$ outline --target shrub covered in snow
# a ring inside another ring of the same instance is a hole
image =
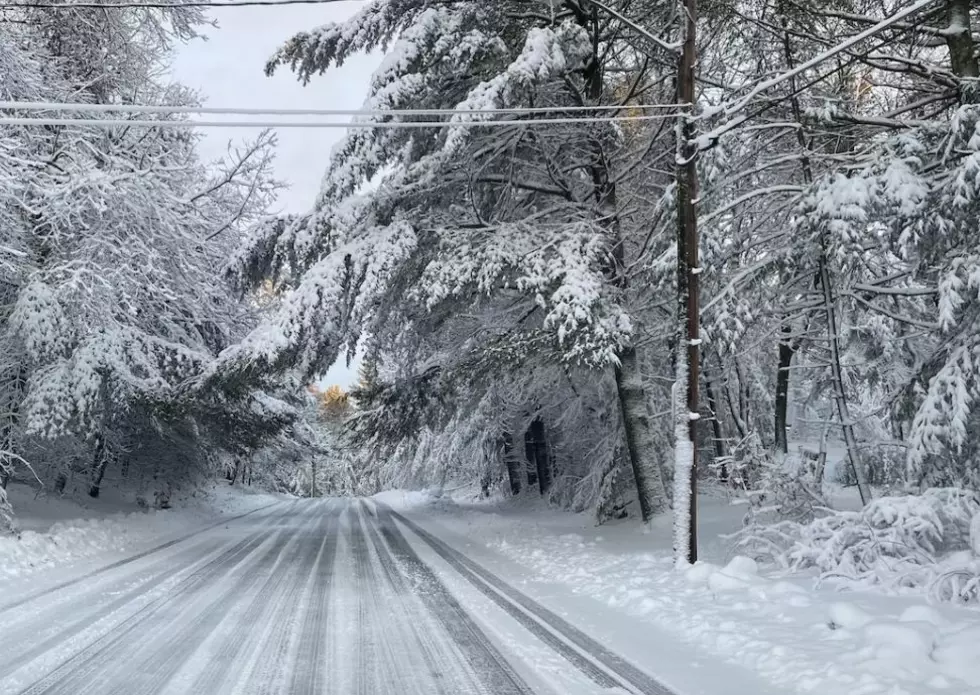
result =
[[[980,498],[973,492],[952,488],[935,488],[918,495],[884,497],[874,500],[861,510],[835,512],[807,523],[790,521],[749,525],[740,533],[736,544],[738,552],[791,570],[818,569],[822,580],[831,580],[860,585],[884,585],[892,587],[931,587],[939,598],[962,600],[976,598],[980,565],[971,549],[971,525],[980,513]]]
[[[801,523],[809,522],[827,506],[822,491],[823,463],[800,456],[775,456],[760,442],[757,433],[740,441],[733,449],[730,456],[719,459],[721,465],[726,466],[734,485],[745,489],[750,505],[744,522],[748,525],[770,524],[782,520],[790,520]]]

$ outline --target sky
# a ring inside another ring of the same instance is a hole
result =
[[[288,69],[281,69],[270,78],[264,75],[265,62],[281,44],[296,33],[350,17],[364,4],[358,0],[320,5],[212,9],[212,16],[219,25],[206,31],[206,40],[196,40],[179,49],[171,69],[176,80],[199,91],[206,105],[214,107],[267,108],[352,109],[362,107],[370,77],[382,58],[378,55],[354,56],[342,66],[314,78],[305,88]],[[332,147],[345,134],[343,129],[280,129],[275,174],[291,186],[278,199],[280,211],[303,213],[311,207],[326,169]],[[253,136],[258,132],[239,128],[208,128],[201,152],[206,159],[222,156],[230,142]],[[319,383],[348,386],[356,380],[357,362],[349,366],[342,357]],[[230,120],[221,115],[211,119]]]

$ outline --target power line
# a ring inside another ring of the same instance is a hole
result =
[[[19,8],[30,9],[34,8],[51,9],[85,9],[130,8],[167,9],[192,8],[213,8],[267,6],[300,5],[332,4],[342,2],[348,2],[356,0],[242,0],[238,2],[215,2],[208,0],[192,0],[188,2],[105,3],[91,2],[82,2],[74,3],[69,1],[61,3],[45,2],[38,3],[28,2],[0,2],[0,8]]]
[[[593,4],[612,16],[622,23],[636,31],[653,42],[662,49],[670,53],[676,53],[681,47],[681,43],[668,43],[663,40],[633,21],[626,17],[621,13],[597,0],[591,0]]]
[[[277,109],[158,105],[103,104],[48,102],[0,101],[0,110],[31,111],[162,114],[202,114],[284,116],[359,116],[380,118],[398,116],[507,115],[630,110],[676,109],[678,105],[672,104],[608,105],[539,107],[520,107],[485,109],[452,109],[448,108],[371,110],[367,109]]]
[[[302,128],[321,129],[326,128],[353,129],[423,129],[428,128],[533,126],[659,120],[676,118],[673,114],[662,115],[565,118],[521,119],[445,122],[396,121],[381,122],[359,121],[343,122],[303,121],[224,121],[105,119],[85,119],[34,117],[0,117],[0,125],[31,126],[53,126],[68,125],[102,127],[146,127],[179,128],[212,127],[235,128]]]

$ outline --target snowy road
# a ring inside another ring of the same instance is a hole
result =
[[[0,595],[0,694],[114,695],[271,693],[294,694],[468,693],[489,695],[627,693],[671,695],[671,691],[549,610],[425,530],[380,504],[337,500],[285,502],[192,535],[81,578],[22,597]]]

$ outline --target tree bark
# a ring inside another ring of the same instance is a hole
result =
[[[849,462],[855,474],[862,503],[867,504],[871,498],[866,471],[861,460],[846,398],[840,356],[839,330],[830,274],[823,242],[818,260],[817,275],[815,281],[821,288],[826,319],[830,357],[830,362],[834,393],[834,398],[846,445]],[[796,136],[802,152],[801,164],[804,181],[809,185],[814,179],[809,158],[806,154],[808,148],[802,128],[797,130]],[[794,64],[790,37],[783,18],[783,46],[787,63],[791,68]],[[792,79],[790,84],[795,93],[790,102],[797,122],[802,123],[802,111],[798,99],[795,95],[796,80]],[[955,4],[957,0],[947,0]]]
[[[725,378],[723,382],[722,387],[732,420],[740,440],[744,440],[748,436],[747,425],[741,418],[739,411],[736,407],[734,399],[732,395],[731,378]]]
[[[26,385],[27,375],[25,367],[21,366],[17,368],[17,374],[9,395],[9,401],[6,405],[8,412],[0,430],[0,451],[4,457],[0,468],[0,488],[6,489],[13,471],[13,456],[15,445],[15,433],[19,419],[19,408],[24,396],[24,392]]]
[[[104,439],[101,435],[96,435],[96,448],[93,463],[92,482],[88,494],[93,498],[98,498],[100,495],[101,483],[110,459],[106,450]]]
[[[946,11],[949,24],[944,34],[950,55],[950,63],[952,70],[957,76],[967,78],[975,78],[980,77],[980,67],[976,58],[974,42],[972,37],[970,12],[971,6],[971,0],[946,0]],[[966,100],[972,102],[976,100],[976,86],[970,86],[974,94],[970,94]]]
[[[502,447],[504,462],[507,470],[511,493],[514,495],[519,495],[521,491],[521,484],[522,480],[519,469],[518,462],[514,456],[512,436],[509,432],[504,432],[502,438]]]
[[[538,484],[538,477],[536,459],[536,453],[533,443],[533,436],[531,432],[530,425],[524,434],[524,471],[529,488]]]
[[[774,444],[776,451],[784,454],[788,454],[788,419],[790,372],[791,364],[797,348],[789,336],[792,330],[790,326],[783,326],[782,331],[782,337],[778,346],[778,361],[775,400],[774,427]]]
[[[705,386],[708,405],[711,415],[711,422],[713,438],[713,442],[716,459],[722,459],[727,455],[723,430],[719,415],[718,401],[714,386],[714,381],[709,373],[706,362],[704,368]],[[728,476],[727,465],[722,464],[720,468],[720,478],[721,482],[728,482]]]
[[[626,450],[634,476],[641,515],[644,522],[668,509],[666,492],[655,446],[647,397],[635,347],[631,346],[617,354],[620,363],[615,372],[617,391],[626,442]],[[625,250],[627,246],[623,239],[618,210],[616,185],[608,171],[606,154],[598,137],[591,140],[593,152],[593,162],[590,167],[594,197],[602,224],[607,233],[611,264],[607,273],[610,282],[626,295],[630,289],[630,279],[626,273]],[[598,104],[603,97],[604,89],[600,36],[601,24],[596,6],[576,6],[568,4],[581,26],[591,32],[593,53],[584,70],[587,98]]]
[[[528,430],[529,444],[529,450],[536,473],[536,477],[540,494],[544,495],[551,486],[552,476],[551,463],[548,450],[546,431],[544,424],[540,417],[536,417],[532,422]]]
[[[617,389],[629,457],[634,476],[639,504],[643,521],[648,521],[654,516],[665,512],[668,508],[665,488],[652,431],[652,425],[645,391],[635,348],[631,347],[619,354],[620,363],[615,372]]]

